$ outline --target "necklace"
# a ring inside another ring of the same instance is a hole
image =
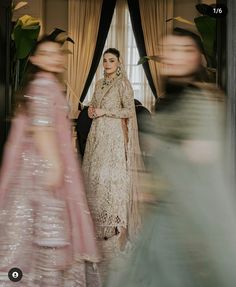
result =
[[[102,88],[101,86],[102,89],[107,86],[111,85],[115,80],[117,77],[116,76],[109,79],[108,77],[106,77],[104,78],[102,84]]]

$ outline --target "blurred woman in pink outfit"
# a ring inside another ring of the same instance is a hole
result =
[[[26,86],[17,114],[13,121],[12,128],[5,149],[1,173],[0,190],[0,230],[0,286],[10,286],[15,283],[11,283],[7,276],[9,270],[14,267],[20,268],[24,274],[19,286],[58,286],[83,286],[100,286],[99,280],[94,263],[98,262],[99,256],[96,246],[93,226],[84,191],[84,186],[76,156],[73,152],[70,133],[71,127],[67,117],[68,107],[64,97],[62,87],[56,76],[64,71],[64,57],[61,45],[45,36],[36,46],[30,60],[32,67],[31,78]],[[85,279],[90,278],[90,283]]]

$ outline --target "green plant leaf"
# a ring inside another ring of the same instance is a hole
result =
[[[15,31],[16,35],[15,33],[16,52],[16,55],[18,59],[22,59],[27,57],[30,53],[33,47],[37,41],[38,33],[39,35],[40,28],[37,29],[39,30],[24,30],[20,29],[17,31]]]
[[[156,62],[160,62],[161,61],[160,56],[156,55],[152,55],[154,56],[145,56],[140,58],[137,64],[138,65],[143,64],[148,61],[151,60]]]
[[[149,60],[151,60],[157,62],[161,62],[161,60],[160,56],[156,55],[152,55],[154,56],[149,56]]]
[[[198,4],[195,6],[199,13],[203,15],[207,15],[209,14],[209,10],[212,8],[208,5],[203,3],[202,4]]]
[[[137,65],[139,65],[143,64],[149,60],[149,57],[147,56],[143,56],[145,57],[141,57],[138,62]]]
[[[174,20],[178,21],[179,22],[193,26],[194,26],[194,23],[190,21],[179,16],[177,17],[175,17],[167,19],[166,22],[168,22]]]
[[[24,27],[29,26],[39,25],[40,22],[38,18],[34,18],[34,17],[27,15],[25,15],[21,17],[18,20],[19,24]]]
[[[194,19],[197,29],[201,36],[205,52],[208,58],[208,63],[214,66],[215,64],[215,60],[216,52],[215,48],[216,36],[216,19],[208,16],[201,16]],[[210,60],[211,63],[209,63]]]
[[[30,16],[26,15],[20,17],[15,25],[13,29],[12,38],[13,39],[14,39],[16,50],[16,56],[18,59],[22,59],[27,57],[30,53],[32,49],[38,38],[38,37],[40,30],[39,20]]]
[[[40,25],[37,25],[33,26],[23,26],[21,27],[23,31],[24,30],[37,30],[39,26]]]

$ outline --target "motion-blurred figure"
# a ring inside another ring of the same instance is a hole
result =
[[[179,28],[172,34],[163,39],[162,72],[165,91],[165,97],[160,100],[153,123],[146,134],[152,147],[152,179],[149,183],[149,189],[156,198],[156,203],[149,204],[147,211],[147,216],[140,240],[134,252],[121,273],[112,272],[106,286],[113,287],[123,286],[130,287],[214,287],[234,287],[236,280],[235,268],[236,258],[236,215],[235,198],[230,192],[224,179],[224,173],[225,167],[223,153],[224,121],[224,98],[213,85],[205,83],[204,79],[207,74],[202,64],[203,56],[203,51],[200,39],[197,35]],[[118,263],[114,262],[115,271]]]
[[[67,117],[68,107],[57,77],[64,69],[64,57],[61,44],[46,37],[38,42],[30,58],[32,71],[29,75],[29,80],[23,92],[22,96],[5,149],[4,158],[1,172],[0,195],[0,231],[0,286],[33,286],[37,287],[92,286],[99,286],[99,280],[92,263],[98,262],[99,258],[96,246],[94,228],[86,200],[80,168],[74,155],[71,140],[71,127]],[[9,270],[14,267],[20,268],[24,274],[21,281],[17,283],[11,282],[7,276]],[[91,282],[86,282],[86,271],[90,274]],[[85,264],[86,260],[92,264]]]

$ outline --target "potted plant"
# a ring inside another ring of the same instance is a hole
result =
[[[40,24],[40,20],[29,15],[23,15],[23,16],[12,22],[12,31],[11,36],[12,40],[11,47],[11,73],[13,93],[12,95],[14,104],[15,92],[20,88],[23,82],[25,74],[28,64],[29,57],[38,39],[40,32],[41,27]],[[56,27],[49,35],[52,39],[56,39],[63,44],[66,41],[75,42],[67,35],[66,31],[62,30]],[[24,1],[20,1],[16,6],[13,2],[12,10],[12,14],[17,10],[27,5],[28,3]],[[67,50],[68,54],[71,52]]]

